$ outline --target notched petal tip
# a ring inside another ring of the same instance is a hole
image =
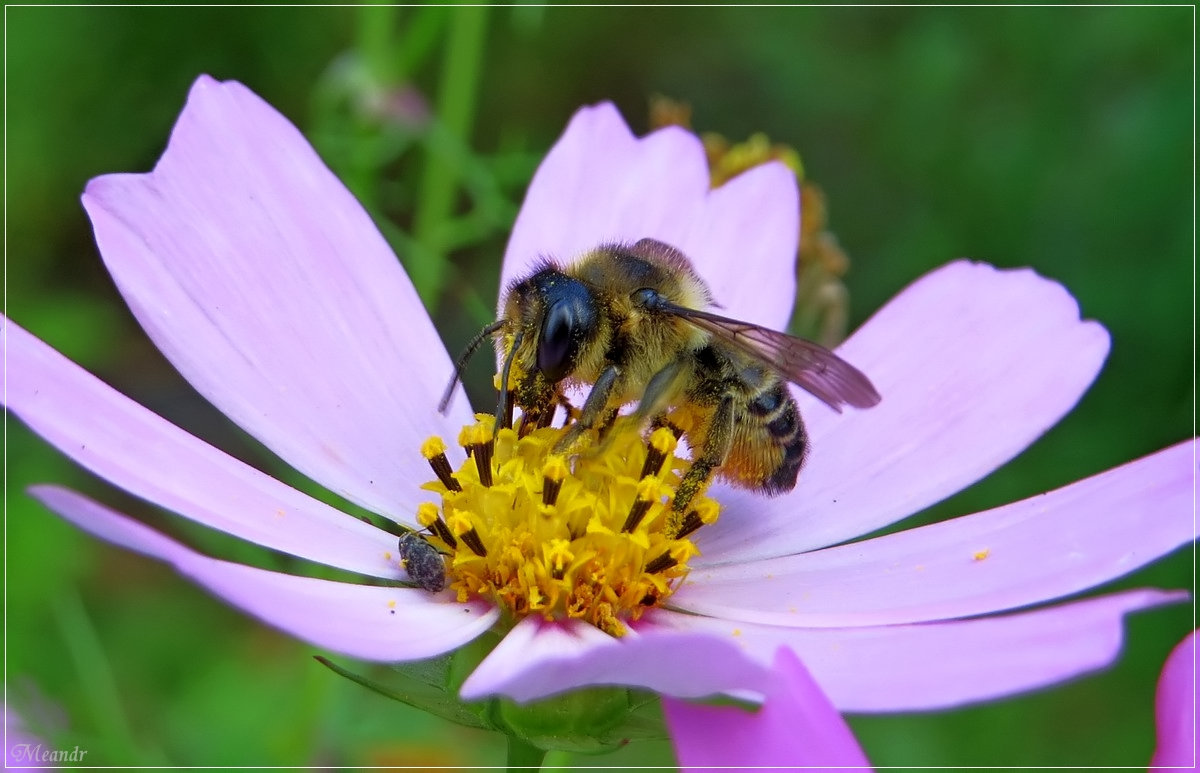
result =
[[[929,278],[943,274],[949,277],[961,275],[961,281],[977,284],[999,280],[1005,282],[1013,291],[1026,293],[1024,300],[1030,304],[1039,303],[1048,308],[1060,308],[1061,318],[1072,319],[1086,327],[1096,329],[1097,340],[1103,340],[1106,352],[1111,340],[1108,331],[1102,324],[1094,320],[1084,318],[1078,300],[1061,281],[1044,275],[1031,266],[1004,268],[984,261],[963,257],[949,263],[917,280],[912,286]]]
[[[433,410],[453,365],[403,269],[364,209],[289,120],[240,83],[198,79],[155,170],[146,174],[106,175],[90,181],[83,196],[103,258],[126,301],[156,345],[194,387],[234,421],[302,473],[359,504],[400,519],[413,504],[422,465],[395,465],[421,437],[449,432],[471,414],[463,400],[445,417]],[[404,412],[405,405],[426,407]]]

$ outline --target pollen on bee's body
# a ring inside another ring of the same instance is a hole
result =
[[[425,503],[418,508],[417,521],[431,533],[427,540],[447,552],[447,583],[461,601],[480,597],[497,603],[515,617],[538,613],[547,619],[582,619],[617,637],[647,609],[665,602],[688,571],[688,560],[699,553],[689,539],[667,532],[673,494],[690,463],[673,457],[677,439],[669,429],[654,430],[648,442],[633,423],[616,422],[602,442],[583,443],[577,455],[565,456],[552,452],[565,428],[539,427],[521,435],[505,426],[496,431],[493,415],[479,415],[475,424],[465,427],[457,439],[468,456],[457,469],[428,483],[422,488],[440,495],[442,504]],[[691,503],[696,523],[684,521],[690,532],[715,519],[720,507],[701,493]],[[420,450],[430,462],[446,452],[440,440],[430,439]]]

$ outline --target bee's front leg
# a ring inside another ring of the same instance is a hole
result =
[[[579,413],[578,419],[570,425],[555,445],[553,451],[558,454],[567,454],[573,450],[583,432],[595,426],[604,418],[607,406],[620,376],[620,370],[614,365],[609,365],[600,375],[595,382]]]
[[[673,536],[679,535],[684,528],[691,500],[707,485],[715,469],[725,463],[731,451],[734,426],[733,398],[726,396],[721,399],[709,422],[704,438],[698,445],[697,455],[688,471],[683,477],[675,493],[672,511],[669,517],[666,532]]]

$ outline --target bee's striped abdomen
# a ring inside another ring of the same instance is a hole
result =
[[[761,482],[762,489],[769,494],[782,493],[793,489],[807,452],[807,435],[799,412],[784,383],[778,382],[760,393],[748,403],[749,412],[760,419],[773,442],[782,449],[782,457],[776,467]]]

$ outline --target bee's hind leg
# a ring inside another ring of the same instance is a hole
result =
[[[689,469],[676,489],[672,510],[668,520],[666,532],[675,537],[685,530],[691,500],[706,487],[714,471],[727,460],[731,450],[734,426],[733,399],[726,395],[719,403],[710,421],[707,432]]]

